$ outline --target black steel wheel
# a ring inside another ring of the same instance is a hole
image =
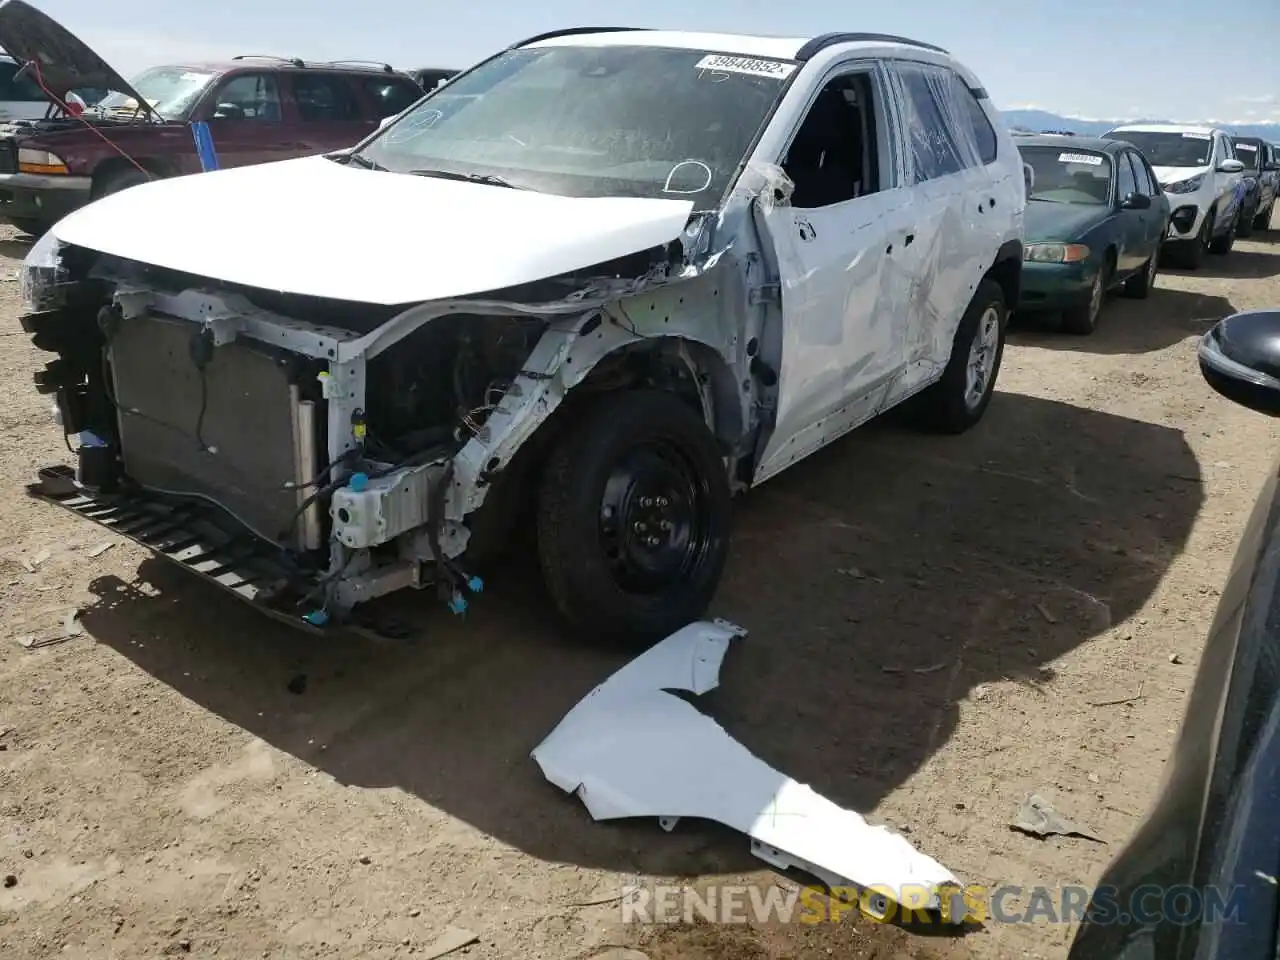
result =
[[[580,424],[569,428],[549,457],[541,485],[538,516],[539,555],[548,589],[560,610],[578,633],[647,647],[704,614],[723,572],[728,550],[730,499],[725,465],[716,440],[695,410],[676,396],[659,390],[636,390],[600,397]]]

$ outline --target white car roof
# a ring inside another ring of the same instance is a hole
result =
[[[734,55],[792,60],[813,37],[787,37],[760,35],[636,29],[561,35],[529,43],[529,47],[570,46],[639,46],[712,51]],[[881,39],[835,42],[831,45],[850,49],[891,47],[906,52],[928,49],[914,44]]]
[[[1188,133],[1208,135],[1218,132],[1216,128],[1193,125],[1169,124],[1134,124],[1130,125],[1124,125],[1114,128],[1112,132],[1141,132],[1164,133]]]

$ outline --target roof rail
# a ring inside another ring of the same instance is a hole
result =
[[[652,28],[634,27],[572,27],[546,32],[512,44],[508,49],[517,49],[542,41],[556,38],[601,33],[609,33],[639,31],[646,31]]]
[[[305,67],[306,63],[301,58],[295,57],[284,57],[273,55],[237,55],[230,58],[237,61],[249,59],[257,59],[272,60],[287,63],[297,67]]]
[[[839,44],[862,42],[877,42],[902,44],[922,48],[949,55],[949,51],[931,44],[896,35],[877,33],[827,33],[813,38],[804,44],[795,55],[794,59],[801,62],[806,62],[826,48]]]
[[[324,65],[341,66],[370,66],[375,67],[386,73],[394,73],[396,72],[392,66],[386,63],[377,61],[356,59],[345,59],[343,60],[325,61]]]

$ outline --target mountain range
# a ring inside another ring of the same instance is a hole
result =
[[[1138,123],[1170,123],[1174,121],[1152,119],[1130,120],[1103,120],[1072,118],[1037,109],[1011,109],[1001,111],[1002,116],[1011,129],[1037,132],[1048,131],[1068,131],[1085,136],[1097,136],[1121,124]],[[1205,126],[1221,126],[1233,135],[1240,136],[1256,137],[1280,144],[1280,123],[1236,124],[1206,123]]]

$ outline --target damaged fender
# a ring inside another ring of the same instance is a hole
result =
[[[691,624],[662,641],[592,690],[531,753],[546,778],[560,789],[578,795],[595,821],[652,816],[668,831],[684,816],[716,821],[750,836],[752,853],[777,869],[801,868],[833,888],[854,887],[888,898],[909,909],[940,909],[945,891],[961,885],[946,868],[885,827],[869,825],[858,813],[842,808],[761,761],[709,717],[669,691],[680,690],[699,695],[717,687],[720,666],[732,640],[746,636],[743,629],[721,620]],[[873,905],[871,912],[887,916],[889,905],[882,911]],[[922,889],[932,894],[922,902]]]

